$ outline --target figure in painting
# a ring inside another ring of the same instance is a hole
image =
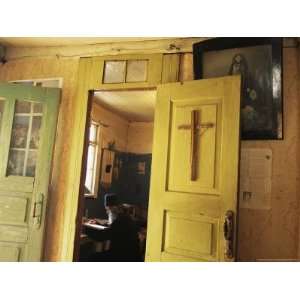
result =
[[[244,131],[250,130],[256,128],[260,117],[258,112],[256,109],[257,105],[258,91],[253,85],[253,81],[250,73],[248,70],[248,64],[246,58],[242,54],[238,53],[233,56],[232,62],[229,71],[229,75],[241,75],[241,79],[242,101],[241,105],[242,117],[242,127]]]

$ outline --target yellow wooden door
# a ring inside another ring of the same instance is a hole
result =
[[[235,256],[238,171],[239,151],[240,95],[240,77],[235,76],[186,82],[165,84],[158,87],[157,100],[155,115],[153,150],[150,193],[146,255],[146,261],[233,261]]]

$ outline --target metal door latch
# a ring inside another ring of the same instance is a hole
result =
[[[43,205],[44,199],[44,195],[43,193],[39,193],[39,194],[36,201],[35,200],[33,211],[33,224],[34,228],[38,229],[40,227],[42,219]]]
[[[225,215],[224,227],[223,228],[225,243],[225,254],[226,258],[230,259],[233,258],[233,249],[234,229],[234,225],[233,223],[234,219],[234,215],[233,211],[228,210]]]

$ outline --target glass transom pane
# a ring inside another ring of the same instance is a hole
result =
[[[125,82],[125,77],[126,61],[106,61],[104,67],[104,77],[103,82],[106,83],[121,83]]]
[[[42,121],[42,104],[26,101],[16,100],[15,111],[12,129],[10,147],[7,171],[7,175],[24,176],[34,177],[35,173],[37,158],[37,151],[39,147],[40,136],[40,132]]]
[[[126,82],[145,82],[147,79],[148,64],[148,60],[128,60],[127,63]]]

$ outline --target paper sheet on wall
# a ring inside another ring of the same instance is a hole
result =
[[[239,208],[258,209],[271,209],[271,187],[272,165],[272,153],[271,149],[243,148],[241,149],[240,172],[240,179],[239,202]]]

